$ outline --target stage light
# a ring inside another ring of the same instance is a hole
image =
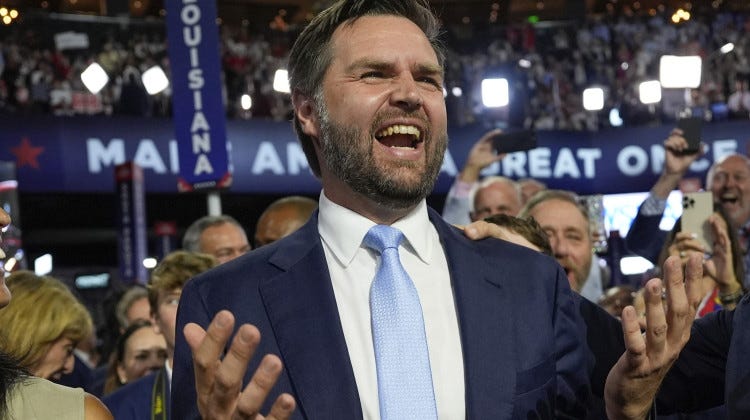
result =
[[[646,104],[651,104],[660,102],[662,97],[661,92],[661,84],[656,79],[651,81],[646,81],[639,84],[639,96],[641,103]]]
[[[248,94],[243,94],[240,99],[240,104],[242,109],[246,111],[251,109],[252,107],[252,97]]]
[[[623,275],[632,275],[641,274],[653,268],[654,266],[651,262],[644,258],[636,256],[634,257],[625,257],[621,258],[620,263],[620,269]]]
[[[452,91],[453,96],[457,97],[461,97],[462,95],[462,89],[459,87],[453,87],[451,93]]]
[[[93,94],[97,93],[109,82],[109,78],[105,71],[98,63],[94,62],[89,65],[81,74],[81,79],[85,87]]]
[[[150,68],[145,71],[142,76],[142,82],[147,92],[151,95],[155,95],[166,89],[169,85],[169,81],[165,73],[159,65]]]
[[[726,54],[734,50],[735,46],[733,43],[730,42],[725,44],[720,48],[720,52],[723,54]]]
[[[604,90],[599,87],[592,87],[584,90],[582,95],[583,105],[584,109],[591,111],[598,111],[604,108]]]
[[[51,272],[53,268],[53,259],[51,254],[44,254],[34,260],[34,271],[36,275],[42,276],[47,274]]]
[[[697,88],[700,84],[701,76],[702,60],[700,56],[679,56],[665,55],[660,58],[659,80],[663,88]]]
[[[618,127],[622,126],[623,122],[622,118],[621,117],[619,109],[615,107],[611,109],[609,115],[609,119],[610,125],[614,127]]]
[[[488,108],[496,108],[506,106],[509,104],[509,87],[508,80],[504,78],[489,78],[482,80],[481,84],[482,100],[484,106]]]
[[[290,93],[290,88],[288,78],[288,71],[285,69],[278,69],[275,73],[273,83],[273,89],[278,92],[285,93]]]
[[[151,257],[146,257],[142,262],[143,266],[147,269],[152,269],[157,266],[157,261],[155,258]]]

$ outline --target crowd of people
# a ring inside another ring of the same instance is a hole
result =
[[[748,415],[747,365],[742,359],[749,342],[745,328],[750,283],[747,228],[750,224],[750,157],[734,153],[716,161],[708,171],[706,183],[717,205],[706,223],[714,239],[709,250],[678,222],[668,235],[657,228],[667,197],[702,151],[685,153],[689,145],[678,128],[664,140],[665,168],[639,211],[627,241],[629,250],[653,261],[661,271],[613,304],[606,267],[596,261],[589,212],[575,192],[554,190],[533,179],[481,178],[482,169],[501,159],[489,146],[493,130],[478,139],[447,197],[442,215],[427,206],[446,148],[449,109],[445,106],[443,69],[451,57],[439,41],[439,25],[426,0],[340,0],[311,22],[288,52],[293,123],[312,171],[323,186],[318,200],[292,195],[271,204],[256,222],[253,244],[240,222],[228,215],[209,215],[195,221],[184,233],[182,248],[164,257],[150,274],[147,285],[120,290],[110,317],[118,321],[101,344],[91,315],[62,281],[20,270],[0,280],[0,417],[35,418],[255,418],[264,413],[273,418],[645,418],[648,413],[692,413],[709,418],[742,418]],[[0,209],[0,225],[9,225],[8,215]],[[59,405],[39,404],[43,400],[66,400]]]
[[[445,85],[451,122],[458,125],[498,118],[516,126],[533,126],[537,129],[594,130],[610,123],[605,113],[616,107],[627,126],[672,119],[686,111],[709,120],[750,117],[750,56],[749,15],[740,13],[716,12],[696,13],[690,20],[676,24],[670,21],[671,11],[661,7],[656,14],[591,15],[583,22],[563,21],[521,25],[469,24],[449,27]],[[139,77],[146,69],[159,64],[168,75],[170,70],[163,24],[130,22],[130,27],[101,23],[75,23],[37,18],[28,22],[20,21],[0,29],[0,107],[4,112],[51,113],[58,115],[104,115],[117,114],[170,117],[171,89],[152,96],[147,94]],[[274,71],[287,66],[290,48],[302,25],[290,24],[274,29],[251,26],[220,26],[223,93],[228,118],[269,118],[288,121],[292,111],[290,95],[273,90]],[[671,89],[657,108],[640,104],[638,83],[658,77],[659,58],[664,55],[700,55],[704,61],[701,87],[687,91]],[[480,89],[482,78],[501,75],[510,79],[512,101],[506,114],[499,116],[483,107]],[[90,62],[98,62],[108,74],[111,82],[96,94],[89,93],[79,76]],[[583,110],[582,90],[594,85],[606,88],[606,105],[602,113]],[[72,28],[88,37],[86,46],[57,47],[53,40],[56,34]],[[252,110],[242,109],[241,96],[247,94],[253,98]],[[718,50],[728,42],[734,43],[734,51],[724,55]]]

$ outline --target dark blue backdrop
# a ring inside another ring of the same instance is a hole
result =
[[[146,192],[176,193],[179,170],[179,154],[174,135],[174,126],[170,120],[120,117],[20,117],[0,116],[0,160],[16,161],[20,192],[114,192],[113,166],[132,159],[144,169]],[[530,176],[546,182],[550,187],[574,190],[580,194],[646,191],[655,181],[663,162],[662,142],[672,127],[666,125],[602,131],[597,133],[565,132],[539,132],[539,148],[511,155],[502,162],[490,168],[491,172],[516,178]],[[236,193],[282,194],[292,193],[316,194],[321,186],[308,170],[306,161],[289,122],[251,121],[227,121],[227,127],[234,177],[230,191]],[[704,138],[709,147],[708,153],[693,165],[691,174],[702,178],[713,159],[735,151],[746,152],[750,129],[750,123],[745,121],[705,125]],[[451,130],[449,149],[434,193],[445,194],[455,175],[463,164],[469,149],[485,130],[480,125]]]

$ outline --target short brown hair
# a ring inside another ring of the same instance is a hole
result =
[[[557,200],[570,203],[580,211],[587,223],[590,219],[587,208],[582,204],[578,195],[570,191],[549,189],[541,191],[534,195],[524,206],[519,213],[519,217],[526,219],[528,218],[530,213],[535,207],[544,202],[551,200]]]
[[[506,228],[522,236],[531,243],[539,248],[541,252],[552,257],[553,253],[548,237],[536,220],[532,217],[525,219],[504,214],[497,214],[483,219],[486,221]]]
[[[200,253],[182,250],[178,250],[169,254],[154,268],[147,286],[148,292],[148,297],[152,314],[157,312],[159,294],[164,292],[168,293],[176,289],[180,289],[193,277],[218,265],[218,261],[213,256]]]

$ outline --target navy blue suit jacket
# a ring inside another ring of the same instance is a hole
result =
[[[657,408],[660,413],[685,412],[697,411],[724,404],[729,419],[750,419],[750,364],[748,354],[750,347],[750,293],[742,299],[734,311],[720,311],[709,314],[695,321],[691,333],[691,338],[662,385],[657,401]]]
[[[667,237],[667,232],[660,229],[660,225],[663,214],[649,216],[641,213],[639,206],[639,211],[633,220],[625,240],[626,248],[630,251],[648,260],[654,264],[657,264],[659,255]]]
[[[554,260],[537,252],[499,240],[471,241],[460,231],[445,223],[435,211],[429,209],[430,218],[440,237],[447,257],[458,318],[463,355],[466,414],[469,419],[547,418],[565,414],[581,419],[590,401],[589,370],[594,362],[585,346],[586,332],[575,299],[562,270]],[[183,290],[178,311],[177,331],[181,332],[187,322],[195,322],[205,328],[219,310],[227,309],[234,313],[238,325],[251,322],[261,331],[261,343],[244,379],[246,385],[264,353],[277,354],[284,363],[284,370],[266,402],[265,413],[281,391],[291,393],[297,401],[296,419],[362,419],[361,405],[318,230],[317,212],[306,225],[290,236],[204,273],[190,281]],[[172,387],[173,419],[198,418],[191,354],[183,334],[177,333]]]
[[[156,378],[160,372],[153,372],[133,382],[127,384],[110,394],[104,397],[102,401],[108,408],[116,420],[150,420],[152,412],[152,402],[153,390]],[[164,408],[167,409],[167,414],[170,412],[170,400],[169,381],[166,379],[166,400]],[[164,366],[161,371],[165,376],[166,374]],[[170,418],[168,414],[166,418]]]

